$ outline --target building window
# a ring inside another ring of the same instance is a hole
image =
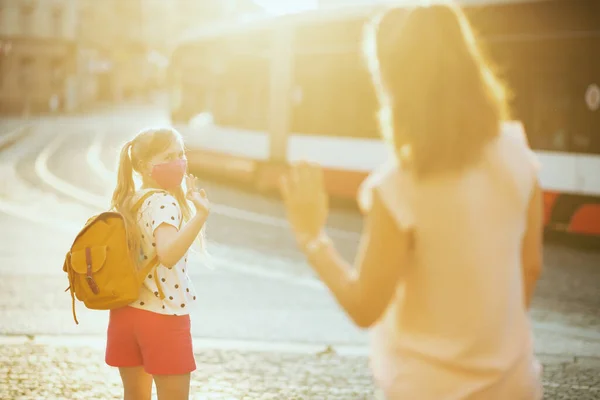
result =
[[[2,52],[0,47],[0,88],[2,88],[4,84],[4,79],[6,64],[5,58]]]
[[[18,80],[19,84],[19,87],[25,89],[29,89],[33,87],[33,71],[34,61],[32,57],[22,57],[19,63],[19,76]]]
[[[54,90],[62,88],[63,83],[64,79],[63,78],[64,64],[62,58],[56,58],[51,61],[51,85]]]
[[[56,37],[61,37],[63,34],[63,9],[60,7],[53,7],[51,15],[51,23],[52,35]]]
[[[21,4],[19,11],[20,17],[20,27],[22,32],[25,36],[33,34],[33,20],[35,8],[33,3]]]
[[[4,21],[5,15],[5,9],[4,0],[0,0],[0,28],[0,32],[5,33],[7,32],[2,32],[3,30],[1,27],[5,27],[6,25]]]

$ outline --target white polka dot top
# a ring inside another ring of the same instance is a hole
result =
[[[173,315],[185,315],[190,313],[190,306],[196,301],[196,293],[187,272],[187,267],[188,253],[171,269],[160,264],[149,272],[141,289],[139,299],[129,305],[130,306],[162,314]],[[153,232],[162,224],[168,224],[178,228],[182,217],[180,206],[174,197],[166,193],[155,193],[145,200],[138,213],[138,223],[141,235],[141,252],[142,262],[153,258],[156,254],[156,245]],[[158,282],[165,298],[161,300],[156,282]],[[158,279],[154,278],[156,273]]]

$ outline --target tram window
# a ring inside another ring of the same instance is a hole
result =
[[[523,118],[528,135],[531,147],[537,150],[556,151],[565,152],[570,150],[574,126],[573,103],[569,82],[559,76],[538,76],[537,80],[531,78],[530,85],[520,88],[531,92],[525,97],[532,101],[529,118]]]
[[[335,21],[319,21],[299,27],[295,33],[293,46],[295,54],[293,69],[293,79],[294,91],[291,102],[292,106],[291,131],[300,134],[325,135],[361,138],[378,138],[377,119],[377,101],[368,71],[362,55],[362,42],[365,18],[354,18]]]
[[[332,53],[305,54],[297,55],[294,68],[295,74],[295,91],[302,96],[296,96],[293,102],[292,123],[291,129],[294,133],[351,137],[377,137],[377,127],[376,118],[377,102],[368,73],[358,54],[350,53]]]
[[[589,41],[589,50],[588,54],[590,58],[590,77],[586,85],[584,97],[585,97],[585,109],[586,117],[589,122],[588,138],[589,136],[588,153],[596,155],[600,155],[600,37],[597,36]],[[598,6],[600,11],[600,4]],[[600,25],[600,18],[598,22]]]
[[[218,47],[216,42],[200,42],[185,47],[178,50],[178,54],[173,63],[171,73],[172,84],[176,90],[180,91],[181,97],[180,111],[188,118],[192,118],[200,114],[213,112],[214,100],[212,94],[218,73],[215,67],[215,61],[218,61],[219,57],[215,51]]]
[[[568,98],[555,101],[543,101],[538,104],[535,111],[535,120],[531,127],[530,136],[531,146],[536,149],[543,150],[568,151],[569,145],[569,120],[570,102]]]
[[[219,78],[219,84],[214,93],[217,99],[217,104],[215,112],[215,122],[220,125],[252,130],[267,130],[267,125],[269,70],[267,59],[248,55],[232,55],[227,62],[227,69]]]
[[[596,155],[600,155],[600,109],[593,112],[591,128],[592,127],[590,132],[589,153]]]
[[[267,130],[269,63],[265,52],[267,35],[249,35],[245,37],[223,37],[207,42],[202,42],[187,49],[182,56],[181,64],[182,76],[181,87],[184,112],[191,117],[204,113],[211,114],[214,124],[235,128],[253,130]]]
[[[524,121],[532,148],[538,150],[583,153],[600,153],[598,146],[598,122],[599,118],[595,116],[594,112],[586,108],[580,85],[565,81],[565,85],[569,89],[561,93],[557,92],[551,93],[542,90],[536,92],[532,118]],[[554,96],[547,97],[551,94]]]
[[[564,39],[544,42],[537,47],[544,48],[547,62],[538,64],[535,69],[531,70],[529,76],[531,83],[528,88],[530,92],[533,105],[531,120],[526,126],[529,134],[532,147],[541,150],[581,153],[594,153],[598,151],[595,138],[598,127],[596,114],[591,110],[586,102],[585,94],[596,73],[593,48],[594,43],[589,37],[568,41]]]

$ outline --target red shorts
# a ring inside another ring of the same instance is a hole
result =
[[[128,367],[143,366],[146,372],[153,375],[177,375],[190,373],[196,369],[195,359],[193,354],[190,319],[189,315],[175,316],[160,314],[149,311],[127,306],[122,308],[111,310],[107,334],[106,363],[114,367]]]

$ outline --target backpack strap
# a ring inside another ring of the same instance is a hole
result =
[[[157,267],[160,263],[159,259],[156,254],[146,265],[139,270],[138,275],[138,279],[141,284],[146,277],[152,270],[153,268]],[[156,284],[160,299],[163,300],[165,297],[163,290],[162,290],[160,282],[156,273],[154,275],[155,284]]]
[[[156,255],[151,259],[139,270],[138,275],[139,281],[142,282],[145,278],[151,271],[153,268],[159,264],[159,260],[157,255]]]
[[[66,255],[64,264],[63,269],[67,272],[69,281],[69,287],[65,291],[69,289],[72,301],[72,313],[75,323],[78,324],[78,321],[76,316],[75,301],[74,289],[73,285],[74,277],[74,272],[71,266],[71,257],[70,252]]]
[[[157,289],[159,298],[162,300],[164,300],[166,296],[165,295],[163,289],[162,291],[162,286],[159,280],[158,275],[156,272],[154,275],[154,279]]]
[[[132,213],[134,213],[140,209],[146,199],[147,199],[151,196],[157,193],[167,193],[163,190],[157,189],[146,189],[140,197],[132,204],[131,209]]]

